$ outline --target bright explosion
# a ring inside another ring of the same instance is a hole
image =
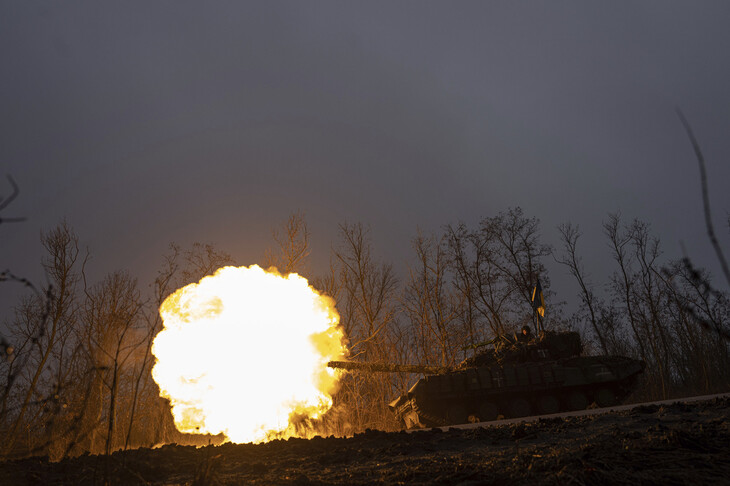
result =
[[[339,373],[326,366],[328,361],[343,358],[346,353],[343,334],[333,300],[320,294],[308,284],[306,279],[296,274],[281,275],[274,269],[266,271],[255,265],[249,267],[225,267],[197,283],[185,286],[168,297],[159,308],[164,328],[155,338],[152,349],[157,361],[151,372],[160,389],[161,396],[170,400],[176,427],[182,432],[223,434],[232,442],[262,442],[274,437],[286,438],[297,435],[293,422],[301,418],[317,419],[331,407]]]

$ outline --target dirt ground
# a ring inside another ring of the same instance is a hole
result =
[[[544,419],[530,422],[464,430],[457,429],[391,433],[371,431],[348,438],[293,439],[257,445],[224,445],[199,448],[176,445],[114,453],[111,457],[84,456],[55,463],[41,457],[0,463],[0,485],[71,484],[122,484],[183,485],[246,484],[493,484],[565,484],[662,484],[730,484],[730,398],[725,397],[703,402],[642,406],[631,410],[592,416]]]

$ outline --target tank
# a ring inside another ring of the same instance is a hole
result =
[[[601,408],[621,403],[635,389],[638,376],[645,370],[643,361],[621,356],[581,356],[582,346],[578,333],[543,331],[538,339],[527,342],[504,338],[497,340],[493,349],[478,354],[454,367],[441,367],[336,361],[328,363],[331,368],[357,369],[369,372],[400,372],[425,374],[406,393],[390,403],[389,407],[406,428],[438,427],[473,422],[480,422],[585,409],[594,403]]]

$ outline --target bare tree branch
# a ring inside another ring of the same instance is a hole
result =
[[[703,154],[689,123],[681,110],[677,107],[676,111],[683,125],[692,144],[698,162],[700,173],[705,220],[708,235],[720,263],[726,279],[730,286],[730,269],[715,234],[714,227],[712,222],[706,172]]]
[[[4,199],[0,198],[0,211],[4,210],[19,194],[19,189],[17,185],[11,176],[7,174],[7,178],[12,188],[12,192],[11,195]],[[0,223],[7,222],[21,222],[27,219],[24,217],[4,218],[0,217]]]

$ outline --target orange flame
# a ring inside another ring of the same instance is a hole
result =
[[[170,400],[176,427],[182,432],[223,434],[233,442],[263,442],[270,436],[289,437],[297,435],[289,419],[303,416],[316,419],[331,407],[339,374],[325,365],[330,360],[342,358],[346,352],[339,316],[331,298],[321,295],[309,285],[306,279],[296,274],[281,275],[274,269],[266,271],[255,265],[249,267],[225,267],[195,284],[186,285],[168,297],[159,308],[164,328],[155,338],[151,349],[157,360],[151,374],[160,388],[160,395]]]

